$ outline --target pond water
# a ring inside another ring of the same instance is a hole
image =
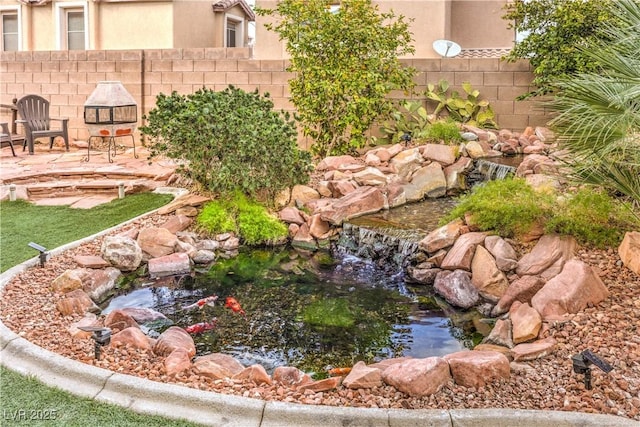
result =
[[[370,363],[393,357],[410,356],[419,358],[442,355],[472,347],[481,339],[484,326],[477,311],[455,311],[441,298],[433,294],[431,287],[406,284],[401,266],[365,258],[355,251],[343,250],[308,252],[278,246],[278,248],[244,250],[235,258],[218,260],[210,269],[191,276],[175,277],[133,283],[129,290],[113,298],[104,309],[104,313],[123,307],[145,307],[154,309],[166,315],[170,322],[141,326],[152,336],[157,336],[171,324],[183,327],[216,319],[215,329],[193,335],[198,355],[220,352],[232,355],[246,366],[256,363],[262,364],[269,373],[277,366],[294,366],[322,378],[330,368],[350,366],[361,360]],[[361,218],[353,222],[362,230],[372,233],[404,226],[414,234],[402,237],[414,242],[435,226],[441,214],[428,212],[446,212],[453,202],[442,200],[439,204],[429,201]],[[199,299],[216,294],[219,298],[213,306],[190,310],[183,309]],[[224,305],[226,297],[233,297],[239,302],[246,314],[236,313]]]

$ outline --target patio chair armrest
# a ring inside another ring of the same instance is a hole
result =
[[[23,120],[17,119],[19,120],[15,120],[15,123],[21,124],[28,123],[28,121],[27,120]]]
[[[0,128],[1,130],[0,135],[6,135],[10,137],[11,135],[10,131],[9,130],[8,123],[6,122],[0,122]]]
[[[52,120],[65,122],[70,120],[68,119],[70,118],[62,117],[62,118],[51,117],[48,119]]]

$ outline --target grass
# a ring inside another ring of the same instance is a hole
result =
[[[70,208],[63,206],[37,206],[21,201],[0,203],[0,262],[1,272],[36,255],[27,243],[34,241],[48,248],[53,248],[91,235],[162,206],[171,200],[172,196],[149,193],[143,193],[125,197],[87,210]],[[76,396],[57,388],[46,386],[35,378],[19,374],[0,365],[0,426],[41,426],[63,425],[67,427],[102,426],[143,426],[190,427],[198,424],[136,413],[118,406]]]
[[[2,410],[0,414],[0,426],[42,426],[63,425],[67,427],[104,426],[187,427],[198,426],[198,424],[185,421],[169,420],[163,417],[139,414],[118,406],[98,402],[90,398],[80,398],[58,388],[46,386],[38,380],[32,377],[23,376],[4,367],[0,367],[0,395],[2,399]]]
[[[28,242],[35,242],[49,249],[55,248],[91,235],[162,206],[171,200],[172,195],[149,193],[142,193],[132,195],[89,209],[73,209],[67,206],[36,206],[25,201],[5,202],[0,202],[0,273],[37,255],[36,251],[28,246]]]

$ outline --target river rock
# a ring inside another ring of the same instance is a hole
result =
[[[434,284],[435,291],[446,299],[451,304],[457,307],[467,309],[477,304],[480,298],[477,290],[471,282],[470,274],[462,270],[456,270],[454,271],[442,271],[437,274]]]
[[[156,258],[169,255],[175,252],[175,248],[178,240],[175,234],[164,228],[152,227],[141,229],[137,239],[138,244],[144,253],[148,254],[152,258]]]
[[[440,265],[441,268],[451,270],[462,269],[467,271],[471,271],[471,264],[477,246],[483,243],[486,236],[486,234],[481,232],[470,232],[461,235],[455,242]]]
[[[185,253],[179,252],[181,253],[175,253],[168,255],[150,259],[148,262],[148,269],[150,277],[155,278],[164,277],[172,275],[186,274],[191,271],[191,261],[188,255]]]
[[[492,235],[485,238],[484,245],[487,250],[494,256],[497,267],[502,271],[508,272],[517,268],[518,256],[514,248],[505,240],[499,236]]]
[[[542,326],[542,319],[539,312],[526,303],[514,302],[509,311],[509,315],[512,325],[512,334],[514,344],[518,344],[531,341],[537,338]]]
[[[166,374],[170,376],[174,376],[179,373],[183,372],[191,368],[192,364],[191,361],[191,357],[186,349],[181,348],[177,348],[168,355],[163,362]]]
[[[509,282],[503,272],[498,268],[494,259],[486,248],[480,245],[477,245],[474,256],[471,264],[472,280],[473,285],[477,288],[480,295],[489,301],[496,302],[503,296],[509,286]]]
[[[263,366],[259,364],[255,364],[245,368],[241,371],[233,376],[232,378],[238,380],[247,380],[251,381],[257,385],[265,384],[270,385],[272,384],[272,379],[268,374]]]
[[[191,357],[195,356],[196,352],[195,344],[192,337],[181,327],[171,326],[159,336],[153,348],[153,352],[157,355],[166,357],[177,348],[182,348],[186,350]]]
[[[130,346],[137,349],[150,351],[152,347],[147,336],[137,327],[128,327],[116,333],[111,336],[111,344],[115,346]]]
[[[454,244],[459,235],[464,224],[461,219],[456,219],[443,226],[440,227],[432,231],[424,238],[419,243],[419,247],[429,254],[433,254],[440,250],[448,247]]]
[[[383,385],[381,370],[367,366],[363,361],[358,361],[352,368],[352,369],[343,381],[343,383],[346,387],[354,389],[379,387]]]
[[[439,357],[428,357],[430,358],[410,359],[394,364],[390,366],[382,372],[382,378],[384,382],[411,396],[421,397],[430,395],[439,391],[445,384],[451,380],[449,365],[445,360]]]
[[[576,250],[577,244],[576,240],[571,236],[561,235],[544,235],[539,240],[533,249],[519,260],[516,272],[519,276],[530,275],[539,275],[545,279],[553,277],[560,273],[565,263],[574,256]]]
[[[461,351],[442,356],[448,362],[451,374],[456,384],[466,387],[482,388],[488,384],[496,381],[510,378],[510,367],[509,360],[505,355],[498,352],[488,351]]]
[[[524,303],[531,303],[531,300],[536,293],[545,285],[545,280],[538,276],[522,276],[510,284],[505,293],[500,299],[492,311],[492,316],[498,316],[507,312],[515,301],[518,301]]]
[[[385,204],[385,197],[378,187],[365,186],[359,188],[336,201],[331,205],[322,210],[321,215],[322,219],[334,225],[341,225],[343,221],[351,219],[365,214],[378,212],[384,208]]]
[[[636,274],[640,275],[640,232],[626,232],[622,242],[618,248],[618,253],[624,265]]]
[[[101,248],[101,256],[114,267],[122,271],[132,271],[137,269],[141,264],[143,256],[142,250],[135,240],[129,237],[123,236],[106,236],[103,241]]]
[[[561,273],[547,282],[544,286],[532,299],[532,306],[545,318],[559,316],[569,313],[576,313],[591,305],[596,305],[609,296],[609,292],[600,278],[590,266],[579,260],[573,259],[566,263]]]

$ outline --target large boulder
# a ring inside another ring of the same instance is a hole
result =
[[[111,340],[111,344],[115,346],[129,346],[141,350],[150,351],[152,348],[149,338],[137,327],[128,327],[112,335]]]
[[[173,376],[179,373],[190,369],[192,365],[191,361],[191,357],[186,349],[181,348],[177,348],[166,357],[164,361],[164,366],[166,374],[170,376]]]
[[[547,282],[544,286],[532,299],[532,305],[545,319],[564,315],[568,313],[576,313],[591,305],[595,305],[609,296],[609,292],[602,281],[590,266],[579,260],[573,259],[566,263],[561,273]]]
[[[492,255],[495,259],[496,264],[499,269],[506,272],[513,270],[517,267],[518,256],[514,248],[505,240],[498,236],[493,235],[485,237],[484,246]]]
[[[66,270],[60,275],[53,280],[51,285],[53,292],[60,293],[66,293],[78,289],[82,289],[82,275],[80,269],[75,269],[71,270]]]
[[[92,300],[99,304],[105,301],[112,296],[119,280],[122,275],[121,271],[113,267],[108,267],[104,269],[84,269],[83,274],[83,290],[90,296]]]
[[[153,352],[157,355],[166,357],[172,353],[176,348],[182,348],[186,350],[191,358],[195,355],[196,351],[195,344],[192,337],[181,327],[173,326],[163,332],[158,338],[153,348]]]
[[[380,211],[385,207],[385,199],[384,195],[378,187],[365,186],[359,188],[337,200],[331,205],[324,208],[321,213],[321,218],[330,223],[336,225],[341,225],[343,221],[363,215]]]
[[[99,313],[100,309],[82,289],[76,289],[65,294],[63,298],[56,303],[56,307],[60,313],[64,316],[75,314],[83,315],[88,312],[95,313]]]
[[[381,370],[376,368],[369,367],[362,361],[358,361],[352,368],[352,369],[343,381],[343,385],[349,388],[357,389],[362,388],[370,388],[382,386],[382,377]]]
[[[467,271],[471,271],[471,265],[476,249],[476,247],[484,242],[486,234],[481,232],[469,232],[461,235],[456,241],[445,257],[440,266],[441,268],[451,270],[461,269]]]
[[[368,167],[363,170],[353,174],[353,178],[358,185],[363,186],[382,186],[387,184],[388,182],[387,176],[375,167]]]
[[[101,257],[108,262],[114,267],[122,271],[134,271],[140,266],[143,256],[142,250],[135,240],[126,236],[108,236],[104,238],[101,248]]]
[[[457,270],[453,271],[442,271],[437,274],[434,284],[435,291],[446,299],[446,301],[455,306],[466,309],[476,305],[479,301],[479,295],[477,290],[471,281],[470,274],[462,270]]]
[[[446,178],[441,165],[437,162],[433,162],[428,165],[420,168],[411,176],[411,185],[415,187],[421,196],[420,199],[424,197],[433,198],[443,197],[446,194],[447,186]]]
[[[492,311],[492,316],[498,316],[507,312],[515,301],[518,301],[524,303],[530,303],[533,296],[546,284],[545,280],[538,276],[522,276],[511,283]]]
[[[556,342],[554,338],[550,337],[544,339],[538,340],[531,343],[524,343],[516,345],[511,351],[515,362],[533,360],[543,358],[551,354],[555,348]]]
[[[407,179],[413,174],[413,172],[420,168],[423,161],[422,155],[420,153],[418,148],[413,148],[411,149],[405,150],[399,153],[390,160],[390,164],[394,167],[400,177]]]
[[[618,253],[624,265],[635,273],[640,275],[640,232],[627,232],[624,237],[622,242],[618,249]]]
[[[188,254],[181,252],[150,259],[148,262],[148,267],[149,275],[153,278],[163,277],[171,275],[188,274],[191,270],[191,261]]]
[[[262,365],[258,364],[255,364],[245,368],[240,372],[234,375],[232,378],[238,380],[248,380],[258,385],[264,384],[271,385],[273,381]]]
[[[353,156],[347,155],[343,155],[339,156],[330,156],[326,157],[317,165],[316,170],[319,171],[323,171],[338,170],[347,166],[351,165],[358,164],[358,162]]]
[[[411,396],[421,397],[431,395],[439,391],[447,382],[451,380],[449,365],[445,360],[439,357],[430,357],[421,359],[410,359],[391,365],[382,372],[382,378],[384,382]]]
[[[477,288],[480,295],[489,301],[496,302],[504,295],[509,285],[507,278],[503,272],[498,268],[494,259],[487,249],[482,246],[478,245],[471,264],[472,280],[473,285]]]
[[[144,253],[148,254],[152,258],[160,257],[174,253],[178,239],[176,235],[165,228],[150,227],[141,230],[137,239],[138,244]]]
[[[424,238],[419,243],[419,247],[429,254],[433,254],[440,250],[448,247],[454,244],[461,232],[461,230],[464,225],[463,221],[459,219],[456,219],[443,226],[440,227],[432,231]]]
[[[532,250],[532,251],[526,254],[519,260],[516,272],[519,276],[530,275],[539,275],[546,279],[556,276],[562,269],[565,263],[574,256],[577,247],[577,243],[573,237],[561,235],[543,235]]]
[[[456,160],[456,156],[458,147],[453,145],[439,144],[427,144],[419,148],[421,148],[422,155],[425,159],[440,163],[443,166],[447,166],[453,164]]]
[[[531,341],[536,339],[542,326],[542,319],[537,310],[536,310],[526,303],[515,302],[509,311],[509,315],[512,325],[512,334],[514,344],[518,344]]]
[[[510,378],[510,368],[509,359],[502,353],[491,351],[461,351],[445,355],[443,358],[448,362],[451,374],[456,384],[466,387],[482,388],[489,383],[504,379]]]

